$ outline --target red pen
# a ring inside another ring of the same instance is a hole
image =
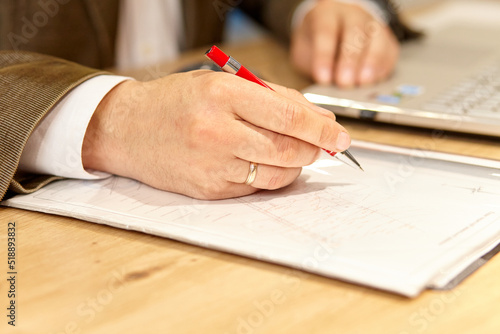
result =
[[[214,45],[206,52],[206,56],[210,59],[216,64],[225,72],[233,74],[250,81],[258,84],[269,89],[274,90],[263,81],[243,66],[237,61],[233,58],[227,55]],[[353,156],[347,150],[341,153],[345,155],[362,170],[364,169],[361,166]],[[329,150],[323,149],[326,152],[333,157],[338,153]]]

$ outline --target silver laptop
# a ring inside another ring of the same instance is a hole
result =
[[[331,110],[338,115],[390,123],[487,135],[500,137],[500,28],[477,27],[454,23],[428,35],[419,41],[403,44],[400,59],[393,76],[388,80],[374,86],[349,90],[343,90],[330,86],[313,85],[302,91],[309,101]]]

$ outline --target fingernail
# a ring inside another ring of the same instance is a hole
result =
[[[319,68],[317,72],[316,73],[318,83],[323,84],[330,84],[331,82],[331,71],[324,67],[323,68]]]
[[[351,139],[348,133],[344,132],[341,132],[338,136],[336,145],[337,151],[342,152],[348,149],[350,145],[351,141]]]
[[[353,70],[349,68],[344,68],[346,69],[342,69],[340,75],[340,83],[344,86],[352,86],[354,83],[354,74]]]
[[[367,66],[363,68],[360,75],[360,80],[362,84],[372,83],[374,80],[374,71],[372,67]]]

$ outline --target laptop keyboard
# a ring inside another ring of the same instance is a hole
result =
[[[422,107],[426,110],[443,113],[491,118],[500,118],[500,61],[485,68],[474,76],[466,79],[451,87],[450,89],[426,102]]]

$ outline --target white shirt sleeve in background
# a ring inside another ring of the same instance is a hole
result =
[[[150,0],[146,1],[128,0],[120,0],[120,7],[118,31],[116,46],[116,66],[120,69],[142,68],[163,62],[172,60],[178,57],[184,36],[182,8],[182,4],[180,0]]]
[[[85,133],[91,118],[98,105],[107,93],[118,84],[131,78],[111,75],[100,75],[84,82],[69,92],[47,115],[34,130],[27,143],[20,160],[19,170],[32,173],[62,176],[70,178],[93,179],[106,178],[110,174],[94,171],[84,170],[82,160],[82,146]]]

